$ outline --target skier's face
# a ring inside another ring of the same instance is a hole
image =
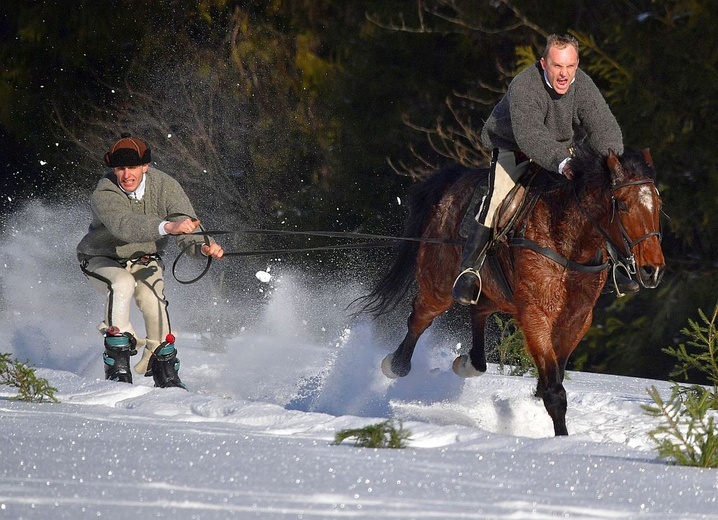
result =
[[[114,167],[113,170],[117,178],[119,184],[125,192],[131,193],[135,191],[142,181],[144,175],[148,169],[148,165],[141,165],[139,166],[132,166]]]

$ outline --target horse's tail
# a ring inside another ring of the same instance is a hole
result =
[[[420,243],[416,241],[401,241],[397,247],[393,261],[389,269],[377,283],[369,294],[360,298],[356,302],[363,304],[361,308],[356,314],[366,313],[378,316],[394,309],[403,299],[415,280],[415,274],[417,255]],[[450,167],[440,170],[424,181],[412,188],[408,201],[408,213],[405,223],[403,237],[410,238],[420,238],[426,228],[434,208],[449,187],[453,184],[468,170],[459,164]]]

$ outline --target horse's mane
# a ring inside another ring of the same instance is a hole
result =
[[[597,189],[602,190],[608,189],[611,183],[610,172],[607,165],[607,156],[586,145],[575,147],[570,163],[574,176],[572,181],[573,187],[577,193],[581,193]]]
[[[640,152],[629,149],[628,148],[620,158],[621,162],[627,170],[631,170],[639,174],[639,176],[655,181],[656,179],[656,171],[646,162],[646,158],[643,152]]]
[[[569,182],[559,182],[557,188],[558,190],[575,191],[579,196],[588,191],[608,191],[611,187],[611,174],[607,162],[608,154],[599,152],[588,145],[583,144],[575,147],[571,160],[571,167],[574,174],[573,180]],[[634,172],[640,177],[655,180],[655,171],[646,162],[643,153],[628,149],[618,158],[625,170]]]

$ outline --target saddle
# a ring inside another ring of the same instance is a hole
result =
[[[527,171],[502,202],[496,213],[493,224],[493,238],[487,254],[485,267],[491,270],[493,276],[497,282],[507,300],[513,301],[513,291],[499,262],[497,256],[492,252],[498,242],[511,242],[515,233],[514,226],[519,219],[530,212],[539,199],[542,193],[557,183],[556,178],[533,162]],[[488,193],[488,177],[483,177],[476,186],[459,228],[459,235],[466,239],[477,225],[475,218],[481,204]]]
[[[519,217],[527,213],[536,203],[546,187],[555,182],[547,175],[539,175],[539,173],[547,174],[545,170],[533,162],[527,171],[506,197],[497,211],[493,224],[494,237],[492,241],[492,245],[499,241],[510,233]],[[481,204],[488,193],[488,178],[484,177],[480,180],[475,189],[460,225],[459,234],[462,238],[466,239],[477,225],[475,218]],[[539,182],[540,177],[544,178],[543,182]]]

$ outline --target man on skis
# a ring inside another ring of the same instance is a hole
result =
[[[163,171],[150,167],[151,151],[145,142],[128,134],[122,134],[121,139],[113,143],[103,158],[110,170],[98,183],[90,198],[92,221],[88,232],[77,246],[78,260],[91,285],[105,295],[105,317],[99,328],[104,336],[104,365],[106,379],[131,383],[130,356],[142,348],[142,357],[134,368],[140,374],[153,377],[156,387],[185,387],[178,375],[179,365],[164,294],[163,262],[160,256],[166,246],[169,236],[175,236],[181,248],[189,248],[189,253],[220,259],[224,253],[222,247],[211,239],[189,234],[196,230],[200,223],[186,194],[178,182]],[[130,321],[130,308],[133,298],[143,317],[146,337],[139,339]]]

